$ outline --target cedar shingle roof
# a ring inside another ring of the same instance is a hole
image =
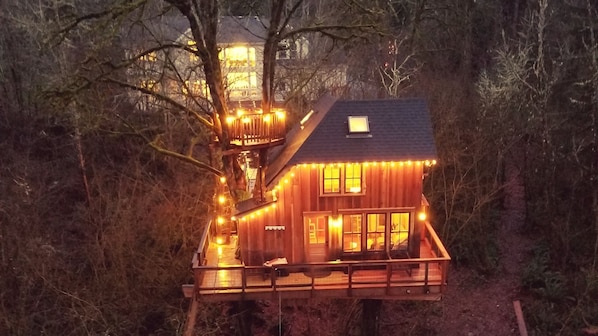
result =
[[[428,109],[425,100],[416,98],[354,101],[338,100],[326,96],[315,105],[314,113],[302,130],[298,127],[290,132],[284,147],[272,153],[272,159],[266,174],[266,182],[269,186],[278,179],[283,171],[297,164],[380,161],[433,160],[437,156]],[[348,136],[348,116],[368,116],[371,137],[356,137]]]

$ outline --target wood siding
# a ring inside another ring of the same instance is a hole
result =
[[[280,181],[276,189],[277,202],[240,218],[238,223],[239,243],[242,258],[246,265],[262,265],[264,261],[279,257],[286,257],[290,263],[306,263],[306,234],[304,229],[303,214],[309,212],[336,215],[352,209],[408,209],[413,212],[421,208],[423,165],[422,161],[406,163],[364,164],[364,194],[334,195],[320,195],[320,165],[302,165],[293,167]],[[421,223],[417,219],[410,236],[418,237],[421,230]],[[413,246],[409,248],[419,250],[419,239],[413,239]],[[279,229],[284,225],[284,230],[265,230],[274,226]]]

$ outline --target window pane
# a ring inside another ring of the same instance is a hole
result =
[[[345,170],[345,192],[360,193],[362,184],[361,178],[362,172],[360,164],[347,164]]]
[[[357,252],[361,251],[361,236],[362,214],[355,214],[351,215],[343,215],[343,251],[348,252]]]
[[[367,244],[366,248],[369,250],[385,250],[385,214],[367,214],[367,230],[368,228],[367,237]]]
[[[331,166],[325,166],[323,170],[323,193],[340,193],[340,168]]]
[[[408,245],[410,216],[409,217],[409,213],[391,213],[391,249],[396,250],[402,250],[407,249]]]

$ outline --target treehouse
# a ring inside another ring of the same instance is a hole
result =
[[[270,148],[267,170],[261,174],[264,194],[235,205],[236,211],[231,221],[214,221],[208,225],[193,259],[194,284],[183,286],[186,295],[202,301],[247,300],[283,298],[312,298],[316,297],[427,300],[440,300],[446,285],[450,257],[427,219],[428,203],[422,192],[423,179],[428,169],[435,164],[436,152],[426,103],[419,99],[404,99],[357,101],[342,101],[324,96],[313,108],[287,135],[283,145]],[[245,121],[240,115],[234,122],[233,138],[249,150],[250,140],[260,136],[256,131],[278,136],[278,131],[263,129],[268,125],[263,116]],[[282,144],[280,140],[273,141],[261,139],[259,143]]]

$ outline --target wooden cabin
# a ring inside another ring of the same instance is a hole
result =
[[[422,193],[423,180],[428,169],[436,163],[436,151],[426,101],[419,99],[400,99],[353,101],[338,100],[329,96],[321,99],[305,117],[287,135],[284,144],[270,149],[268,165],[264,177],[266,196],[237,203],[232,232],[228,237],[215,237],[217,230],[207,230],[194,259],[195,286],[188,287],[188,294],[208,300],[264,299],[276,294],[286,297],[360,297],[394,299],[439,299],[444,289],[450,257],[427,219],[428,204]]]

